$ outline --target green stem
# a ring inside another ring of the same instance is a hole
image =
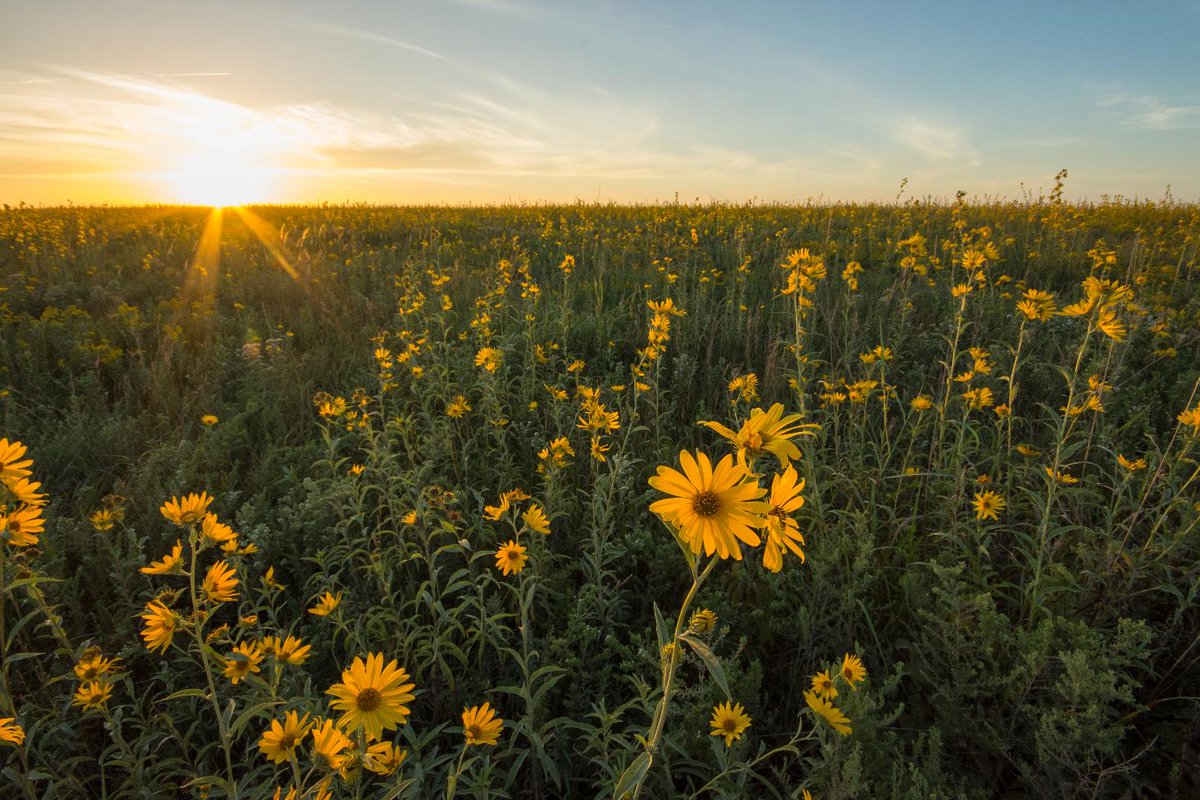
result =
[[[457,783],[462,772],[464,759],[469,745],[464,743],[461,749],[460,754],[457,760],[455,770],[448,776],[447,787],[445,795],[445,800],[453,800],[456,792]]]

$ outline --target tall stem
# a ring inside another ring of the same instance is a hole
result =
[[[197,535],[194,525],[189,529],[190,566],[189,575],[189,593],[193,611],[192,616],[192,632],[198,647],[202,664],[209,690],[209,697],[215,712],[226,766],[226,775],[231,797],[236,800],[238,794],[232,764],[230,740],[223,713],[217,695],[216,686],[204,636],[202,616],[196,582],[198,547]]]

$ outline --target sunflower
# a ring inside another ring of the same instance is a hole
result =
[[[736,433],[720,423],[709,421],[701,423],[735,444],[739,464],[750,470],[758,458],[769,453],[775,456],[782,469],[802,456],[792,439],[801,436],[814,436],[818,425],[801,422],[803,414],[785,414],[782,403],[774,403],[767,412],[760,408],[753,409],[748,419]]]
[[[501,570],[503,575],[517,574],[522,571],[528,559],[525,548],[514,540],[510,540],[499,549],[495,554],[497,568]]]
[[[33,463],[31,459],[19,460],[26,454],[27,448],[18,441],[10,441],[6,438],[0,438],[0,482],[7,486],[12,486],[20,479],[29,477],[32,473],[29,468]]]
[[[462,716],[465,740],[467,745],[496,745],[502,729],[503,720],[497,717],[495,710],[490,708],[486,701],[482,705],[464,709]]]
[[[351,741],[334,724],[332,720],[324,720],[319,726],[315,725],[310,730],[313,740],[313,759],[314,763],[330,771],[335,771],[340,768],[346,757],[341,753],[351,746]]]
[[[522,519],[530,530],[546,535],[550,533],[550,522],[544,510],[538,504],[532,504],[522,515]]]
[[[221,545],[232,540],[236,540],[237,535],[229,525],[219,522],[217,517],[209,512],[203,519],[201,527],[201,535],[205,543],[209,545]]]
[[[0,541],[16,547],[32,546],[38,544],[38,535],[44,531],[45,522],[42,516],[42,508],[30,506],[22,506],[6,514],[0,505]]]
[[[115,512],[110,509],[101,509],[92,513],[89,518],[90,523],[97,532],[105,532],[110,530],[114,527],[117,516]]]
[[[861,660],[858,656],[847,653],[844,657],[839,673],[842,678],[853,688],[858,683],[866,679],[867,672]]]
[[[847,718],[843,714],[838,708],[827,701],[820,698],[812,691],[804,691],[804,698],[809,707],[838,733],[845,736],[852,732],[850,725],[851,721]]]
[[[828,670],[824,670],[813,676],[811,680],[812,685],[811,688],[815,694],[826,700],[832,700],[837,697],[838,692],[834,680],[830,675]]]
[[[786,548],[798,557],[802,563],[806,560],[801,545],[806,544],[796,522],[790,515],[802,507],[805,501],[801,493],[805,485],[804,478],[797,481],[798,473],[790,463],[784,473],[773,477],[768,503],[769,509],[766,518],[767,539],[763,557],[764,567],[773,572],[779,572],[782,567],[782,557]]]
[[[300,639],[290,635],[285,638],[276,636],[269,636],[263,639],[262,646],[264,650],[268,652],[280,663],[296,665],[302,664],[308,657],[311,649],[311,645],[304,645]]]
[[[170,645],[174,634],[179,624],[178,618],[174,612],[158,600],[152,600],[146,607],[141,616],[145,624],[141,634],[145,641],[145,645],[149,651],[161,650],[164,654]]]
[[[223,561],[218,561],[211,566],[205,576],[202,587],[207,600],[211,602],[231,602],[237,600],[237,592],[236,588],[239,582],[233,567]]]
[[[24,741],[25,733],[21,726],[15,723],[14,718],[0,718],[0,742],[4,742],[16,745],[20,745]],[[0,454],[3,450],[3,446],[7,444],[7,440],[0,440]]]
[[[372,772],[385,777],[394,774],[408,755],[407,751],[401,749],[392,742],[379,742],[369,746],[363,760],[363,765]]]
[[[258,643],[242,642],[235,646],[225,659],[225,665],[223,673],[234,685],[251,673],[257,673],[261,671],[260,665],[263,659],[263,653],[261,647]]]
[[[116,670],[119,664],[120,659],[107,659],[103,657],[99,648],[89,646],[73,669],[77,678],[83,682],[95,681]]]
[[[281,763],[287,761],[293,756],[295,749],[312,728],[308,712],[301,717],[295,711],[288,711],[282,723],[274,719],[257,744],[259,748],[267,759],[274,763]]]
[[[715,705],[709,725],[713,729],[709,735],[716,736],[724,736],[727,748],[736,740],[740,740],[744,732],[751,724],[750,717],[745,713],[741,704],[726,703]]]
[[[191,493],[182,498],[174,497],[164,503],[160,510],[164,517],[169,521],[177,525],[186,525],[200,521],[206,514],[209,506],[213,500],[205,491],[199,494]]]
[[[7,487],[18,502],[36,507],[44,506],[46,502],[46,495],[40,491],[42,486],[41,482],[33,482],[26,478],[20,478]]]
[[[91,710],[100,710],[104,708],[112,693],[112,684],[107,682],[92,681],[81,685],[74,694],[72,704],[81,707],[84,711]]]
[[[991,490],[975,493],[973,503],[977,520],[984,520],[989,519],[998,520],[998,514],[1006,508],[1006,500],[997,493]]]
[[[684,450],[679,455],[683,472],[664,466],[657,467],[657,475],[648,480],[652,487],[673,496],[650,503],[649,508],[674,528],[693,553],[718,554],[722,559],[731,558],[739,561],[742,557],[738,539],[752,546],[760,545],[760,539],[753,529],[763,527],[766,523],[762,515],[768,512],[769,505],[756,501],[766,493],[749,475],[744,466],[734,464],[732,456],[726,455],[714,470],[707,456],[699,451],[695,456]]]
[[[1125,470],[1130,473],[1141,470],[1146,469],[1148,465],[1145,458],[1138,458],[1134,460],[1128,459],[1124,455],[1118,454],[1118,464]]]
[[[336,596],[327,591],[318,601],[314,606],[308,609],[308,613],[317,616],[327,616],[337,609],[341,602],[343,593],[339,592]]]
[[[702,609],[692,614],[689,621],[689,630],[699,633],[705,633],[712,630],[715,626],[718,620],[717,614],[709,609]]]
[[[181,574],[183,561],[181,540],[177,540],[170,553],[166,555],[159,561],[152,561],[148,566],[140,568],[140,572],[147,574]]]
[[[379,739],[383,730],[391,730],[403,723],[410,712],[406,704],[414,699],[408,673],[392,659],[385,667],[382,654],[370,654],[365,662],[359,657],[354,658],[351,667],[342,672],[342,682],[331,686],[327,693],[335,698],[331,703],[332,708],[344,712],[338,722],[341,727],[352,730],[363,729],[371,741]]]

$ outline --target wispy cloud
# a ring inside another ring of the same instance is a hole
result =
[[[896,141],[932,162],[946,162],[965,159],[975,161],[978,155],[967,142],[963,130],[957,126],[909,115],[899,119],[892,129],[892,135]]]
[[[1106,92],[1096,100],[1098,107],[1111,110],[1118,115],[1122,126],[1138,129],[1160,131],[1200,128],[1200,104],[1193,101],[1162,97],[1150,94],[1140,94],[1120,92]]]
[[[309,18],[297,17],[281,17],[279,21],[291,27],[317,33],[362,41],[386,46],[419,54],[434,59],[447,62],[453,61],[449,57],[414,43],[395,37],[367,30]]]

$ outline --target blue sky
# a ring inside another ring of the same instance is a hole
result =
[[[1200,199],[1200,2],[1082,3],[669,2],[552,3],[529,0],[442,0],[438,2],[153,2],[145,0],[0,2],[0,203],[209,201],[446,202],[723,200],[890,200],[908,177],[907,195],[1016,197],[1048,187],[1059,168],[1069,168],[1068,195],[1096,199],[1105,194],[1161,198],[1168,184],[1178,200]]]

